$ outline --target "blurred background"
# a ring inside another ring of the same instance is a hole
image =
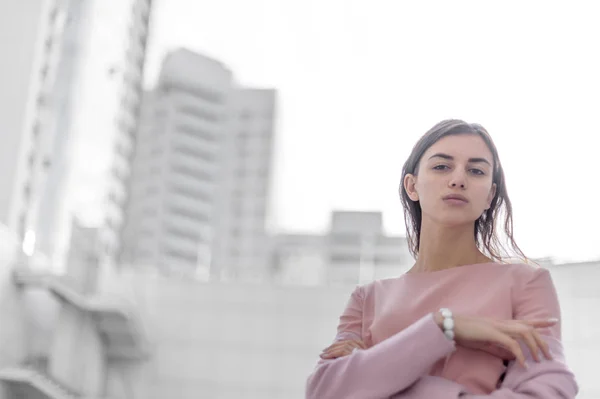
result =
[[[551,271],[560,296],[566,357],[581,386],[580,399],[600,399],[595,359],[600,358],[600,323],[596,318],[600,300],[600,227],[598,162],[600,91],[600,4],[594,1],[433,1],[403,2],[388,0],[0,0],[0,398],[241,398],[303,399],[305,379],[334,335],[339,315],[355,285],[399,275],[411,267],[398,192],[401,167],[416,140],[439,120],[453,117],[483,124],[494,137],[501,156],[514,209],[515,236],[524,253]]]

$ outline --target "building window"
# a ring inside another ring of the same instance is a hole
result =
[[[31,187],[29,183],[27,183],[24,185],[23,194],[26,202],[30,202],[29,201],[31,194]]]
[[[170,235],[179,239],[185,240],[196,244],[199,243],[201,238],[198,233],[192,231],[187,229],[185,229],[171,225],[165,225],[165,231]]]
[[[208,142],[215,142],[216,138],[210,133],[202,129],[197,128],[186,124],[180,124],[175,127],[178,132],[186,135],[189,137],[197,139],[201,139]]]
[[[20,216],[19,218],[18,233],[20,237],[24,237],[25,236],[26,224],[26,211],[23,211]]]
[[[58,15],[58,9],[55,5],[51,10],[49,15],[50,23],[52,24],[55,20]]]
[[[178,110],[181,114],[188,116],[212,122],[216,122],[219,120],[218,116],[201,108],[188,105],[180,106]]]
[[[175,173],[180,174],[192,179],[203,182],[210,182],[213,180],[211,175],[203,171],[195,169],[182,165],[171,164],[171,170]]]
[[[170,214],[179,216],[184,218],[193,220],[197,222],[208,222],[209,218],[203,213],[194,211],[180,207],[171,206],[167,209]]]
[[[336,233],[331,235],[331,240],[333,244],[344,245],[354,245],[358,246],[361,244],[362,238],[360,235],[354,234],[346,234]]]
[[[32,129],[32,133],[34,137],[37,137],[39,135],[40,129],[40,125],[39,120],[36,119],[36,120],[33,125]]]
[[[42,81],[45,81],[47,77],[49,70],[49,66],[46,64],[44,64],[40,71],[40,76]]]
[[[189,95],[194,97],[199,98],[205,101],[216,104],[221,104],[224,100],[221,94],[207,89],[193,88],[186,86],[173,83],[169,83],[168,85],[162,87],[166,90],[174,89],[181,93]]]
[[[205,161],[210,162],[214,161],[214,156],[210,153],[189,147],[179,146],[174,146],[173,150],[178,153],[184,155],[189,156],[195,159],[201,159]]]
[[[188,262],[192,263],[196,263],[197,259],[197,255],[196,254],[186,253],[182,251],[173,249],[171,248],[167,248],[164,250],[164,254],[169,257],[182,260]]]
[[[347,255],[337,254],[331,256],[330,259],[332,263],[342,263],[347,264],[349,263],[354,264],[358,264],[362,261],[359,255]]]

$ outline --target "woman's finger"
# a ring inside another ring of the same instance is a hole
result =
[[[523,320],[516,320],[520,323],[525,324],[531,326],[535,328],[546,328],[551,327],[557,324],[559,320],[555,318],[551,318],[549,319],[545,319]]]
[[[530,333],[535,329],[531,325],[524,323],[517,322],[517,323],[509,321],[495,325],[505,333],[509,335],[513,338],[523,342],[526,344],[530,351],[534,360],[538,363],[540,361],[539,356],[539,349],[537,345],[537,342]]]
[[[344,341],[337,341],[332,344],[328,347],[323,350],[324,352],[327,351],[334,350],[340,347],[343,347],[348,341],[346,340],[342,340]]]
[[[357,340],[344,340],[342,341],[338,341],[334,343],[328,347],[323,350],[323,352],[324,352],[342,347],[348,344],[349,343],[353,343],[359,347],[363,349],[366,349],[366,345],[361,341]]]
[[[492,326],[489,333],[490,337],[490,341],[492,341],[502,345],[510,351],[515,357],[520,364],[525,368],[527,368],[524,355],[519,344],[515,339],[508,335],[503,332],[497,328]]]
[[[343,349],[339,348],[337,349],[331,350],[325,353],[321,354],[321,357],[324,358],[328,359],[331,358],[336,358],[340,357],[344,355],[344,353]]]
[[[366,348],[365,344],[361,341],[353,341],[353,350],[356,349],[363,350],[361,349],[366,349]]]
[[[533,358],[536,362],[540,362],[539,353],[539,349],[536,341],[533,336],[531,332],[533,329],[531,326],[531,329],[526,329],[519,332],[520,337],[523,342],[527,345],[531,353]]]
[[[335,347],[330,348],[322,353],[321,356],[323,358],[331,358],[331,357],[335,358],[350,354],[353,348],[354,347],[347,345],[349,344],[346,344],[342,346],[339,345]]]
[[[558,319],[554,319],[549,322],[548,321],[544,322],[543,320],[536,320],[526,321],[523,323],[535,328],[530,329],[531,338],[535,341],[536,345],[546,358],[550,360],[552,359],[547,342],[544,340],[537,330],[537,328],[547,327],[556,324],[558,321]],[[534,327],[537,325],[543,327]]]
[[[552,356],[550,352],[548,344],[542,337],[539,333],[538,331],[533,330],[532,333],[533,338],[535,339],[538,345],[538,346],[544,355],[548,360],[552,360]]]

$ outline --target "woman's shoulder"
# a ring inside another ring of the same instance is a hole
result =
[[[355,286],[353,294],[363,299],[370,296],[375,292],[383,289],[387,289],[396,285],[401,281],[401,276],[395,277],[376,279],[372,281],[359,284]]]
[[[550,275],[549,270],[541,266],[534,263],[524,263],[518,262],[516,263],[512,263],[504,264],[511,273],[514,275],[515,279],[525,282],[529,281],[533,279],[542,278]],[[502,266],[503,264],[498,264]]]
[[[550,274],[548,270],[534,263],[516,262],[492,262],[486,263],[462,266],[437,272],[410,274],[405,273],[395,277],[378,279],[357,285],[355,289],[355,294],[363,298],[367,297],[378,291],[387,291],[392,288],[406,284],[413,286],[421,284],[430,285],[436,283],[440,283],[444,280],[455,278],[462,278],[466,274],[471,276],[473,281],[479,280],[476,275],[486,279],[492,278],[499,282],[504,280],[507,284],[526,285],[529,281],[540,280],[550,280]]]

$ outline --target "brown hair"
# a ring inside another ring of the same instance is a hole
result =
[[[515,241],[513,235],[512,205],[507,192],[503,169],[499,159],[497,149],[487,130],[478,124],[470,124],[462,120],[450,119],[438,123],[421,137],[415,145],[403,167],[400,191],[400,195],[404,210],[405,219],[409,249],[412,255],[416,258],[419,251],[422,214],[419,202],[412,201],[408,196],[403,184],[406,174],[417,175],[419,164],[423,155],[429,148],[443,137],[464,134],[476,135],[482,138],[493,155],[493,182],[497,186],[495,195],[488,210],[474,222],[474,235],[478,248],[493,260],[500,261],[509,256],[508,252],[498,236],[496,222],[500,214],[504,213],[504,229],[508,243],[515,255],[524,261],[528,261]]]

